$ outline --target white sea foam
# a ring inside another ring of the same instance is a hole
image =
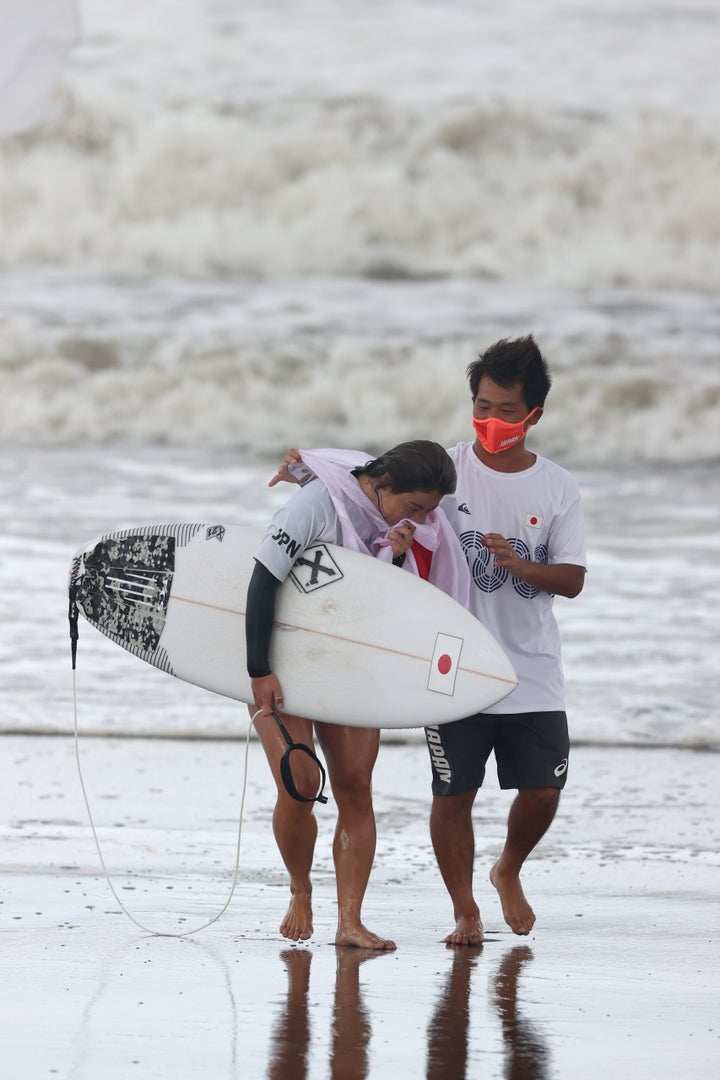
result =
[[[379,449],[405,438],[429,435],[448,445],[469,436],[469,399],[464,369],[481,349],[502,336],[535,332],[555,376],[542,426],[542,449],[572,465],[619,465],[645,460],[676,463],[720,459],[720,366],[717,361],[720,310],[714,300],[693,294],[567,293],[452,282],[378,284],[354,280],[217,286],[156,279],[118,282],[53,276],[5,279],[3,284],[8,318],[0,344],[0,426],[5,444],[157,443],[237,446],[253,452],[278,454],[289,442],[307,446],[335,444]]]
[[[508,0],[503,5],[395,0],[380,4],[318,0],[239,5],[232,0],[155,0],[150,4],[84,0],[85,40],[74,53],[66,85],[72,107],[52,125],[0,142],[0,436],[5,443],[57,445],[90,442],[233,444],[274,453],[287,442],[380,446],[420,432],[452,443],[468,432],[465,364],[496,338],[535,331],[556,375],[543,427],[543,447],[571,463],[716,460],[720,455],[719,259],[720,109],[715,76],[720,10],[700,1],[633,0],[613,7],[580,0]]]
[[[85,0],[86,40],[76,52],[68,83],[74,106],[57,124],[4,143],[0,151],[1,265],[94,266],[107,273],[188,275],[212,280],[227,275],[274,277],[302,274],[422,277],[428,274],[571,287],[717,289],[720,279],[716,249],[720,226],[720,144],[714,58],[720,12],[690,1],[682,9],[640,0],[613,11],[581,1],[537,5],[518,0],[502,6],[398,2],[371,9],[354,1],[338,6],[315,0],[242,7],[219,0],[159,0],[148,6]]]
[[[472,99],[419,106],[393,102],[376,96],[308,102],[249,103],[225,112],[202,100],[177,109],[167,105],[148,116],[138,103],[82,93],[77,95],[73,112],[52,129],[8,141],[1,150],[2,267],[44,264],[74,268],[92,266],[105,273],[186,275],[211,281],[228,276],[272,278],[299,275],[357,275],[378,278],[464,277],[565,288],[610,287],[716,290],[720,284],[717,242],[720,231],[720,133],[717,122],[653,112],[612,116]]]

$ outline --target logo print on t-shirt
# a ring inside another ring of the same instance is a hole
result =
[[[482,543],[483,532],[472,530],[460,534],[459,539],[465,553],[471,577],[475,584],[481,591],[489,593],[501,588],[508,577],[508,570],[495,566],[494,561],[489,551]]]
[[[321,544],[307,548],[301,557],[296,560],[289,577],[300,591],[309,593],[343,578],[342,571],[325,545]]]
[[[471,531],[460,533],[459,539],[465,553],[472,581],[482,592],[490,594],[505,586],[508,582],[517,594],[526,599],[534,599],[542,591],[519,577],[511,576],[507,569],[496,565],[490,551],[482,544],[483,532]],[[548,564],[548,548],[543,544],[536,546],[533,553],[522,539],[508,536],[507,540],[521,558],[532,559],[536,562]]]

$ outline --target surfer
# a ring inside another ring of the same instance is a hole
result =
[[[247,669],[252,681],[256,727],[277,786],[277,798],[273,816],[274,835],[290,878],[291,901],[279,931],[290,940],[307,940],[313,932],[311,870],[317,831],[314,809],[319,773],[313,747],[314,734],[323,751],[338,812],[333,848],[338,904],[336,944],[383,950],[394,949],[396,943],[369,930],[362,922],[361,910],[375,852],[376,832],[370,782],[379,747],[380,728],[351,728],[283,713],[283,690],[269,660],[277,589],[307,548],[317,542],[335,543],[401,565],[403,569],[428,579],[466,605],[470,580],[463,552],[443,512],[437,508],[441,499],[455,490],[456,472],[448,453],[436,443],[420,440],[401,444],[376,458],[352,451],[301,451],[309,479],[275,515],[258,551],[248,591],[246,621]]]

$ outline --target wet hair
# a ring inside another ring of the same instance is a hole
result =
[[[529,410],[543,406],[551,385],[551,377],[546,363],[532,335],[515,339],[502,339],[491,346],[467,367],[466,373],[469,380],[473,401],[476,397],[481,377],[486,376],[499,385],[506,388],[520,383],[524,402]]]
[[[457,478],[455,467],[446,450],[437,443],[425,440],[414,440],[399,444],[363,466],[352,469],[352,474],[357,477],[364,475],[380,481],[379,487],[388,487],[394,494],[415,491],[436,492],[442,496],[455,492]]]

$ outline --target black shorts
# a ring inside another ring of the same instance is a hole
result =
[[[569,752],[569,739],[566,713],[562,711],[509,714],[480,713],[461,720],[425,729],[432,769],[432,790],[434,795],[458,794],[479,788],[484,780],[486,763],[491,752],[495,753],[499,785],[504,789],[564,787],[567,776]]]

